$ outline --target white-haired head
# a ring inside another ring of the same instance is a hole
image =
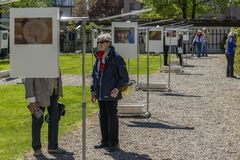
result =
[[[205,27],[201,30],[205,33],[208,33],[207,27],[206,29]]]
[[[106,33],[99,35],[97,38],[97,42],[104,42],[102,41],[110,42],[111,44],[112,38],[111,34],[107,33]]]
[[[237,32],[234,32],[232,31],[228,33],[228,37],[236,37],[238,35]]]

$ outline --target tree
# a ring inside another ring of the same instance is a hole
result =
[[[147,8],[153,8],[153,11],[144,15],[143,14],[143,18],[151,18],[153,14],[155,16],[153,17],[169,18],[188,19],[188,17],[191,17],[191,19],[197,19],[195,18],[203,15],[211,11],[213,12],[220,11],[220,13],[224,13],[227,7],[230,6],[229,1],[230,0],[160,0],[162,1],[156,0],[143,0],[143,2]],[[240,1],[238,0],[232,0],[232,6],[240,6]]]
[[[101,18],[115,15],[120,14],[121,14],[121,10],[123,7],[123,0],[93,0],[92,3],[92,5],[90,5],[89,12],[89,16],[92,18]]]
[[[80,17],[88,16],[88,10],[89,4],[93,3],[92,2],[92,0],[88,0],[88,4],[86,1],[87,0],[77,0],[75,4],[75,9],[74,9],[76,17],[77,16],[82,16]]]

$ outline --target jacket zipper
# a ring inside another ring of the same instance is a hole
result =
[[[99,97],[102,101],[103,100],[102,95],[102,78],[104,71],[102,71],[100,79],[100,84],[99,82],[100,88]]]

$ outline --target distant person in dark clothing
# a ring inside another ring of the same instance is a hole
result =
[[[76,38],[74,31],[70,31],[69,36],[70,48],[71,52],[75,52],[75,36]]]
[[[179,59],[179,65],[182,66],[183,64],[182,56],[183,52],[183,34],[181,33],[179,33],[179,35],[177,47],[177,56]]]
[[[164,34],[163,41],[163,45],[164,49],[163,47],[164,51],[164,66],[167,66],[168,64],[168,56],[169,46],[166,45],[165,40],[165,36]]]
[[[60,52],[63,53],[64,51],[64,44],[66,36],[65,37],[64,32],[62,29],[60,32]]]
[[[230,32],[228,35],[228,37],[226,41],[226,48],[225,53],[226,51],[227,65],[227,77],[236,78],[236,76],[234,76],[234,63],[235,49],[237,46],[235,42],[235,41],[237,34],[236,32]]]

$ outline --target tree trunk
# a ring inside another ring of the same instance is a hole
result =
[[[196,17],[196,7],[197,5],[196,0],[192,0],[192,17],[190,17],[194,20]]]
[[[183,19],[186,20],[187,18],[187,6],[188,8],[186,0],[183,0],[182,5],[182,11]]]

